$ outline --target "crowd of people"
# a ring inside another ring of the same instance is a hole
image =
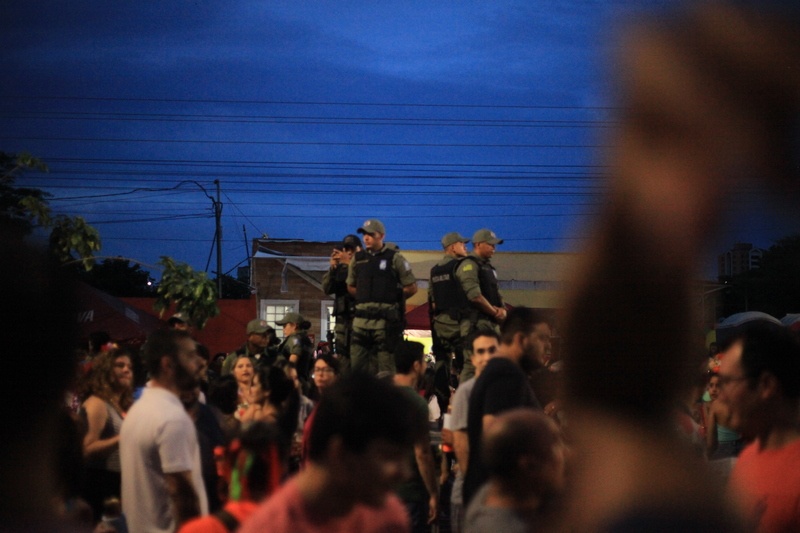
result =
[[[463,254],[465,238],[453,232],[441,239],[446,258],[434,267],[430,292],[432,332],[442,314],[462,322],[464,337],[434,338],[433,354],[426,354],[422,344],[401,338],[381,348],[372,343],[376,364],[353,363],[345,329],[335,352],[315,352],[306,339],[307,320],[293,312],[276,322],[285,330],[282,342],[264,319],[253,319],[245,327],[245,344],[214,363],[193,336],[186,315],[175,313],[165,328],[150,335],[141,349],[118,345],[98,331],[76,358],[79,378],[62,405],[72,416],[73,435],[83,452],[73,457],[83,468],[73,468],[66,480],[65,515],[97,532],[204,531],[441,531],[464,532],[559,530],[569,505],[570,466],[581,440],[574,434],[562,376],[565,363],[552,353],[553,317],[523,306],[486,314],[479,273],[470,289],[461,288],[458,272],[473,261]],[[728,483],[742,499],[737,505],[769,531],[800,521],[794,505],[800,495],[786,486],[800,479],[765,478],[800,460],[800,433],[797,429],[800,392],[800,345],[789,331],[762,327],[751,328],[694,360],[694,369],[665,420],[648,420],[669,430],[676,455],[683,449],[712,467],[719,492]],[[353,316],[359,299],[350,292],[342,294],[341,317]],[[350,268],[358,269],[359,238],[351,234],[342,243],[354,245]],[[738,527],[744,523],[726,515],[707,524]],[[448,394],[441,394],[434,381],[444,372]],[[463,293],[460,299],[436,287],[445,283]],[[500,243],[489,230],[482,230],[472,239],[485,235]],[[332,259],[331,276],[342,267]],[[496,286],[492,300],[503,302]]]
[[[474,233],[470,255],[461,234],[449,233],[441,240],[446,255],[432,273],[430,293],[435,361],[429,365],[419,344],[402,339],[404,300],[418,290],[413,273],[399,251],[385,242],[386,228],[378,219],[366,220],[356,235],[348,236],[333,254],[325,290],[339,297],[335,355],[313,356],[303,339],[304,317],[288,313],[282,320],[284,342],[259,318],[247,325],[247,344],[213,366],[178,314],[137,351],[97,335],[84,353],[71,353],[76,314],[69,272],[30,247],[12,226],[0,225],[5,260],[0,261],[2,344],[7,354],[0,383],[6,394],[0,408],[5,433],[0,442],[0,531],[107,531],[378,532],[423,531],[433,526],[456,531],[800,531],[800,345],[790,330],[753,325],[722,344],[710,362],[693,335],[692,288],[696,261],[726,209],[725,192],[746,172],[789,196],[798,177],[796,162],[800,51],[797,46],[798,12],[713,3],[700,5],[627,34],[618,77],[625,103],[608,161],[609,193],[575,273],[558,331],[566,342],[562,363],[548,359],[553,323],[534,309],[505,307],[490,259],[501,240],[488,229]],[[430,437],[443,417],[441,457]]]

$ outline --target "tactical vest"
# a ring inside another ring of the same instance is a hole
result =
[[[448,313],[455,319],[461,319],[453,315],[464,314],[470,310],[470,303],[459,282],[455,275],[455,273],[463,258],[455,258],[443,265],[436,265],[431,269],[430,278],[430,284],[435,304],[435,314]]]
[[[393,259],[396,252],[388,248],[378,254],[372,255],[365,251],[357,251],[355,265],[356,293],[355,300],[356,304],[363,303],[379,303],[396,304],[400,303],[400,290],[398,286],[399,281],[393,267]]]
[[[496,272],[493,266],[487,261],[477,261],[474,257],[467,257],[471,259],[479,266],[479,270],[478,274],[480,289],[482,294],[490,304],[496,307],[501,307],[503,306],[499,291],[499,285],[497,279]]]
[[[346,277],[347,279],[348,269],[347,265],[338,265],[336,269],[330,274],[332,281],[331,285],[333,291],[332,293],[335,297],[334,303],[333,316],[338,317],[348,317],[352,315],[353,309],[353,299],[349,294],[347,290]]]

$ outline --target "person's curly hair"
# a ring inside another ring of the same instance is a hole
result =
[[[130,352],[121,348],[117,348],[101,354],[92,360],[92,368],[88,385],[87,396],[94,395],[102,399],[107,402],[111,402],[117,392],[121,393],[118,407],[124,412],[130,408],[133,402],[133,387],[117,390],[115,386],[114,375],[114,365],[118,357],[127,357],[132,361],[132,356]]]

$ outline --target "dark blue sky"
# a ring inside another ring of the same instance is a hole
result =
[[[502,251],[566,251],[576,249],[588,219],[602,200],[602,146],[613,123],[608,60],[618,22],[630,15],[630,2],[501,1],[497,2],[87,2],[71,3],[35,1],[6,6],[0,25],[0,72],[0,151],[33,153],[49,163],[49,175],[28,175],[23,182],[49,191],[57,211],[83,216],[101,231],[104,255],[124,255],[152,265],[163,254],[205,269],[215,229],[210,202],[196,182],[214,195],[213,179],[222,181],[224,270],[230,270],[248,256],[243,235],[332,241],[354,231],[365,218],[379,217],[387,226],[387,238],[405,249],[438,249],[441,235],[454,230],[470,236],[477,228],[490,227],[505,241]],[[789,232],[783,221],[748,217],[746,222],[727,225],[717,254],[739,239],[765,246]],[[668,2],[642,2],[650,12]]]

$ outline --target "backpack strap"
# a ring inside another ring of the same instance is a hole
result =
[[[214,513],[214,515],[225,527],[229,532],[234,532],[238,529],[240,524],[238,520],[231,514],[223,509],[221,509]]]

